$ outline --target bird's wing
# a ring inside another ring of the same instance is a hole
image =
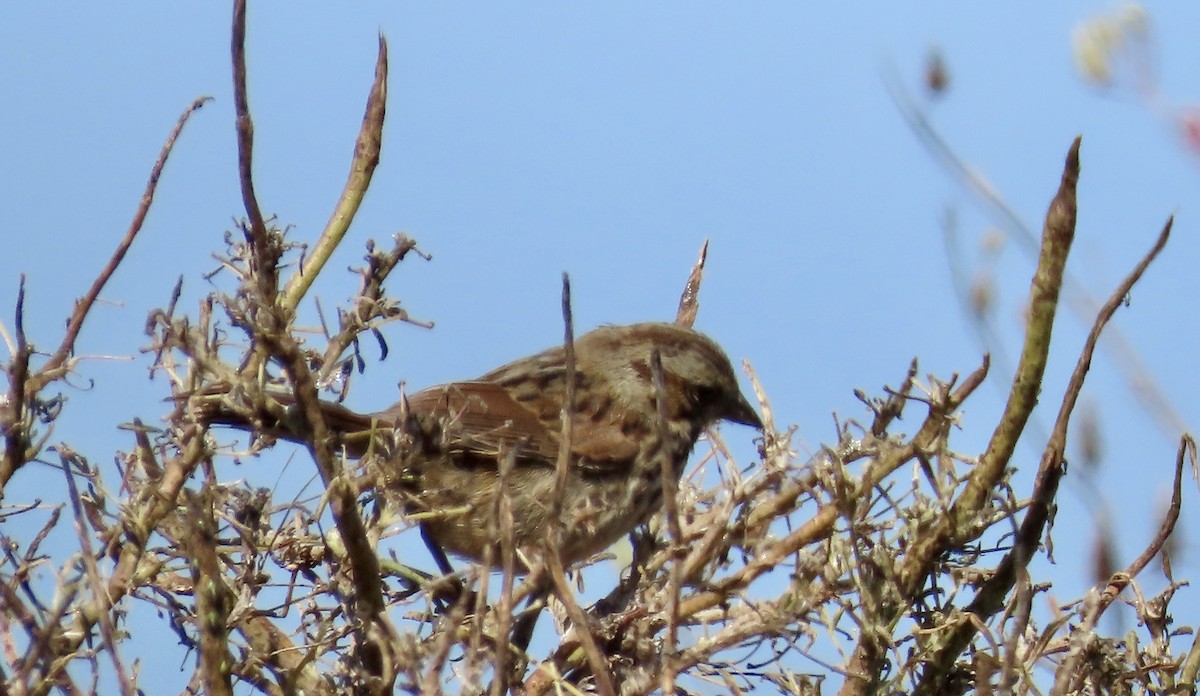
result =
[[[525,465],[554,466],[560,449],[561,433],[560,414],[556,406],[562,402],[556,398],[531,400],[489,380],[453,383],[424,390],[408,398],[408,410],[422,421],[439,423],[447,452],[465,456],[477,465],[492,465],[502,454],[516,450],[518,463]],[[572,460],[592,473],[620,473],[628,470],[629,462],[639,451],[635,432],[611,421],[612,414],[606,403],[581,399],[577,403],[570,444]],[[398,406],[388,410],[395,414]]]
[[[470,455],[495,462],[497,457],[515,450],[519,460],[554,461],[559,449],[557,430],[549,427],[531,410],[515,400],[507,390],[497,384],[479,381],[453,383],[423,390],[408,399],[408,410],[423,422],[437,425],[440,429],[445,449],[454,454]]]

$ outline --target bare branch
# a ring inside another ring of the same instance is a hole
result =
[[[165,142],[153,167],[139,206],[129,227],[112,255],[83,298],[78,301],[68,322],[66,333],[57,350],[40,370],[32,385],[32,391],[38,391],[49,381],[57,378],[61,369],[69,357],[74,353],[76,340],[86,319],[104,287],[121,263],[143,225],[153,200],[161,174],[178,138],[191,115],[209,101],[212,97],[201,97],[192,102],[183,112]]]
[[[266,296],[274,296],[275,288],[270,282],[275,277],[274,266],[277,255],[270,248],[270,241],[264,218],[256,196],[253,180],[253,162],[254,128],[248,100],[246,58],[245,53],[246,23],[246,0],[235,0],[232,23],[231,45],[238,154],[238,169],[243,203],[249,220],[248,237],[253,246],[258,280],[269,284],[260,288]]]

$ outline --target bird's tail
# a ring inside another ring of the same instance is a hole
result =
[[[277,391],[267,391],[255,396],[239,396],[230,390],[217,387],[189,398],[189,407],[199,422],[209,426],[225,426],[251,433],[257,436],[309,445],[312,440],[312,428],[292,393]],[[381,423],[379,415],[366,415],[355,412],[337,403],[319,400],[319,411],[325,425],[350,458],[361,458],[370,446],[372,436],[380,431],[381,426],[395,427],[393,423]]]

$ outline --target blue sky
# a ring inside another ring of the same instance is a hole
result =
[[[350,237],[316,291],[328,307],[353,293],[353,278],[335,271],[358,261],[364,240],[406,230],[434,260],[406,260],[390,285],[414,316],[437,322],[432,332],[397,324],[386,333],[393,355],[357,383],[350,402],[365,411],[390,404],[402,379],[414,388],[470,376],[560,340],[559,274],[572,274],[577,327],[672,318],[683,280],[703,238],[712,239],[698,327],[755,366],[782,424],[795,424],[801,452],[833,439],[832,416],[864,417],[851,391],[895,384],[914,355],[925,374],[969,373],[982,350],[952,290],[940,220],[952,209],[970,259],[994,221],[924,151],[890,102],[881,75],[892,70],[919,96],[920,65],[937,45],[950,66],[951,91],[928,109],[938,130],[1036,230],[1058,181],[1065,152],[1075,134],[1083,134],[1079,230],[1070,272],[1102,299],[1149,246],[1168,215],[1177,214],[1176,235],[1116,321],[1188,423],[1195,422],[1195,226],[1196,154],[1185,151],[1170,122],[1125,91],[1109,95],[1080,80],[1072,61],[1071,32],[1080,22],[1115,7],[1095,2],[852,6],[787,3],[362,3],[254,3],[249,24],[250,101],[257,127],[256,175],[260,204],[303,239],[315,239],[343,185],[372,72],[378,31],[389,39],[392,71],[382,162]],[[19,272],[28,274],[27,328],[39,346],[56,345],[65,318],[129,223],[161,143],[184,107],[200,94],[216,99],[190,121],[169,163],[144,231],[82,334],[80,353],[134,358],[87,362],[63,422],[57,435],[103,463],[129,442],[113,420],[158,419],[167,385],[145,380],[144,319],[183,274],[187,308],[203,295],[223,233],[242,212],[236,174],[228,41],[229,8],[222,3],[44,3],[8,3],[0,11],[0,231],[0,317],[10,326]],[[1083,398],[1099,415],[1105,447],[1099,490],[1118,511],[1119,564],[1129,561],[1153,532],[1177,442],[1145,415],[1108,357],[1100,356]],[[1167,109],[1194,101],[1198,6],[1150,6],[1155,63]],[[1092,520],[1070,478],[1056,525],[1058,599],[1076,596],[1088,584]],[[1010,241],[992,267],[1001,290],[996,317],[1010,355],[1015,353],[1032,260]],[[1060,321],[1039,417],[1047,428],[1090,320],[1067,314]],[[969,404],[957,449],[972,455],[982,448],[1010,376],[996,373]],[[1196,575],[1196,548],[1185,516],[1177,576]],[[8,505],[37,494],[33,473],[9,490]],[[1033,471],[1041,443],[1026,443],[1014,465]],[[748,432],[726,429],[748,456]]]

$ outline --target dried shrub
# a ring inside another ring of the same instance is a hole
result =
[[[951,443],[962,406],[988,374],[988,359],[964,377],[920,379],[915,360],[895,387],[860,397],[873,415],[869,422],[839,421],[836,439],[807,460],[793,450],[790,431],[776,427],[766,389],[753,380],[766,425],[756,462],[735,462],[715,431],[664,513],[635,538],[632,564],[603,598],[582,607],[562,568],[496,576],[470,565],[451,578],[431,578],[379,553],[379,541],[389,528],[333,442],[316,399],[344,399],[353,375],[366,367],[359,343],[392,321],[412,321],[384,282],[418,247],[404,235],[366,250],[355,296],[316,340],[297,331],[296,309],[348,227],[378,161],[386,96],[387,54],[384,42],[339,213],[312,249],[295,244],[258,210],[250,169],[253,130],[245,90],[244,9],[238,2],[233,27],[241,182],[247,214],[219,257],[231,289],[211,293],[193,311],[178,306],[180,287],[146,322],[157,374],[171,389],[162,426],[134,422],[114,480],[73,446],[49,442],[63,403],[56,393],[78,366],[75,350],[80,328],[141,225],[167,154],[198,100],[185,113],[165,146],[131,230],[70,318],[58,348],[37,354],[24,330],[24,296],[18,297],[0,406],[0,492],[33,461],[56,459],[69,506],[7,509],[0,567],[0,668],[11,693],[97,692],[109,668],[124,693],[135,693],[139,674],[121,655],[121,645],[139,640],[138,626],[126,618],[132,602],[152,606],[192,655],[191,691],[293,693],[486,691],[640,693],[692,690],[875,693],[1050,692],[1191,693],[1200,650],[1178,653],[1170,606],[1178,581],[1156,597],[1141,597],[1133,580],[1166,545],[1179,513],[1183,467],[1195,463],[1195,443],[1184,436],[1176,463],[1174,497],[1157,534],[1134,564],[1106,574],[1101,586],[1047,618],[1034,611],[1035,600],[1051,587],[1028,571],[1045,538],[1062,475],[1069,426],[1100,332],[1166,242],[1171,224],[1099,311],[1065,393],[1039,397],[1061,403],[1031,491],[1014,490],[1009,460],[1039,395],[1075,220],[1079,140],[1072,145],[1043,230],[1025,340],[1005,409],[981,454],[959,453]],[[322,486],[320,496],[295,499],[219,477],[219,458],[251,455],[275,444],[264,436],[246,452],[229,452],[199,416],[214,397],[252,421],[267,415],[296,422]],[[1125,590],[1141,629],[1118,639],[1099,632],[1097,621]],[[527,616],[547,608],[555,621],[551,644],[534,649],[513,638]],[[78,546],[68,556],[49,553],[41,546],[53,529],[74,524]],[[689,324],[696,311],[704,251],[683,293],[678,320]],[[286,413],[271,393],[291,393],[297,408]],[[897,425],[903,414],[917,424],[906,431]]]

